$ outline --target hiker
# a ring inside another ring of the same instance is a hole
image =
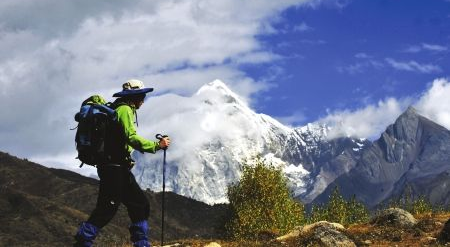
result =
[[[111,104],[112,108],[116,111],[118,120],[116,124],[109,126],[107,134],[105,138],[105,149],[109,160],[103,164],[97,166],[97,170],[100,180],[98,197],[96,207],[91,214],[87,221],[82,222],[75,236],[76,243],[73,246],[91,246],[99,231],[102,228],[111,220],[116,213],[121,202],[126,206],[131,222],[129,228],[130,236],[133,246],[144,247],[150,246],[148,235],[149,228],[147,221],[149,214],[149,203],[144,193],[137,183],[131,170],[135,162],[131,159],[131,152],[133,149],[143,152],[154,153],[159,150],[167,149],[170,144],[170,140],[167,136],[157,141],[153,141],[145,139],[137,134],[134,124],[135,119],[137,125],[137,119],[136,110],[140,108],[143,103],[147,93],[152,92],[154,88],[145,88],[143,82],[139,80],[132,79],[123,84],[123,90],[114,94],[113,97],[119,97]]]

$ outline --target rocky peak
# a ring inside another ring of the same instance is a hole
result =
[[[242,99],[235,93],[223,82],[219,80],[215,80],[205,84],[197,91],[196,96],[202,98],[204,103],[212,105],[217,104],[222,104],[224,103],[229,104],[234,104],[243,106],[247,105],[243,99]]]
[[[405,112],[400,115],[393,125],[391,125],[387,128],[386,133],[393,138],[397,140],[409,141],[413,141],[415,139],[419,121],[419,116],[414,108],[410,106]]]
[[[449,202],[446,196],[449,192],[448,187],[441,185],[449,182],[447,173],[450,169],[449,161],[450,157],[450,131],[445,128],[418,114],[414,108],[410,107],[398,117],[394,124],[390,125],[377,141],[370,147],[362,151],[361,157],[353,169],[336,179],[332,185],[338,185],[347,196],[355,194],[358,198],[371,207],[388,200],[393,197],[397,197],[403,193],[407,185],[414,188],[414,194],[429,196],[430,201],[437,204],[445,204]],[[324,200],[333,188],[329,186],[316,201]],[[441,191],[431,197],[430,188]]]

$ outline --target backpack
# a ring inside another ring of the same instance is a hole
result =
[[[105,151],[105,139],[108,128],[109,125],[117,121],[117,114],[113,108],[111,108],[111,104],[106,102],[100,95],[94,95],[83,101],[80,111],[75,114],[75,119],[78,123],[75,139],[76,147],[78,154],[77,158],[82,162],[80,166],[81,167],[85,164],[97,166],[107,162],[107,155]]]

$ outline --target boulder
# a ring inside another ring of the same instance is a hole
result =
[[[345,230],[345,227],[342,225],[338,223],[334,223],[325,221],[320,221],[309,225],[307,225],[302,228],[302,232],[308,232],[312,230],[313,230],[318,227],[322,227],[333,228],[337,230]]]
[[[442,230],[439,235],[438,240],[443,243],[447,243],[450,242],[450,218],[445,224]]]
[[[370,223],[375,225],[382,226],[392,226],[408,228],[412,227],[417,224],[417,220],[408,212],[402,209],[398,208],[390,208],[382,211],[372,219]]]
[[[342,232],[346,229],[341,225],[337,223],[332,223],[325,221],[321,221],[313,224],[300,227],[294,230],[288,234],[277,238],[278,241],[290,241],[293,239],[298,239],[297,243],[301,246],[315,246],[317,245],[327,247],[337,247],[341,246],[350,247],[356,246],[355,243]]]

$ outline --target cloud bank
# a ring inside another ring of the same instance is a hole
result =
[[[376,139],[385,130],[388,125],[392,124],[395,120],[408,106],[412,106],[417,109],[418,113],[449,129],[450,129],[450,83],[449,79],[444,78],[440,78],[433,81],[425,92],[418,98],[411,97],[399,99],[393,98],[389,98],[356,110],[346,110],[336,111],[321,119],[319,121],[334,127],[330,133],[330,138],[349,136],[363,138]]]
[[[267,51],[255,36],[273,32],[272,23],[277,20],[279,13],[287,8],[304,4],[307,0],[254,1],[220,0],[197,0],[113,1],[101,0],[93,2],[88,0],[70,1],[48,0],[39,1],[23,0],[5,0],[0,3],[0,99],[2,120],[0,124],[0,149],[16,155],[44,162],[48,165],[60,166],[61,161],[75,155],[73,141],[74,131],[68,130],[76,126],[73,116],[82,100],[93,94],[101,94],[107,97],[120,90],[121,84],[129,78],[138,78],[155,88],[158,94],[169,93],[191,96],[201,85],[219,78],[227,82],[232,89],[247,99],[254,93],[267,88],[267,84],[252,79],[239,69],[240,64],[251,64],[266,63],[278,58],[277,54]]]
[[[314,7],[324,3],[333,6],[344,6],[350,1],[324,0],[281,0],[277,1],[199,0],[110,1],[106,0],[91,1],[87,0],[70,1],[48,0],[37,1],[27,0],[5,0],[0,2],[0,99],[2,120],[0,124],[0,150],[62,168],[76,169],[74,131],[68,130],[76,126],[73,117],[83,99],[93,94],[102,94],[109,100],[109,96],[120,89],[120,85],[129,78],[139,78],[156,89],[153,103],[143,114],[143,122],[147,121],[155,127],[138,129],[145,136],[152,136],[156,133],[165,130],[156,122],[168,116],[158,111],[177,111],[171,108],[184,103],[173,95],[191,96],[202,85],[218,78],[224,81],[245,100],[249,101],[252,94],[268,87],[263,81],[255,81],[239,69],[239,65],[265,63],[279,59],[279,55],[268,51],[256,36],[274,32],[272,24],[286,8],[305,4]],[[360,110],[334,112],[322,120],[341,126],[334,135],[351,135],[369,137],[381,132],[404,109],[412,102],[425,115],[449,128],[448,118],[448,80],[439,78],[419,100],[409,99],[388,99]],[[422,73],[432,73],[442,69],[434,65],[399,61],[392,59],[359,64],[343,72],[359,73],[368,67],[390,66],[394,68]],[[429,51],[444,52],[446,47],[429,44],[421,44],[420,49]],[[303,117],[300,111],[283,120],[291,123]],[[312,30],[305,22],[295,28],[300,31]],[[299,43],[325,44],[322,40],[314,41],[303,39]],[[356,58],[371,59],[369,55],[361,53]],[[174,121],[184,121],[175,115],[168,118]],[[368,124],[357,122],[358,119],[367,119]]]
[[[423,94],[418,102],[414,106],[419,112],[426,117],[440,124],[450,130],[450,83],[449,79],[440,78],[433,81],[432,85],[428,91]]]

